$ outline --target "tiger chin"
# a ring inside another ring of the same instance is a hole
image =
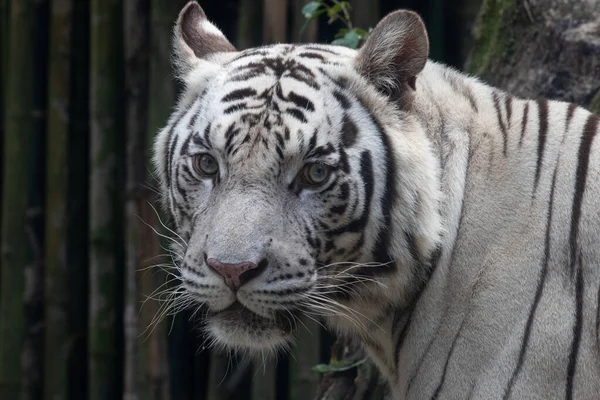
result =
[[[418,14],[400,9],[382,19],[359,50],[320,44],[278,44],[237,51],[194,1],[182,9],[174,29],[173,48],[177,76],[185,88],[167,124],[155,140],[154,165],[160,180],[162,201],[182,242],[175,251],[183,296],[204,312],[207,333],[215,344],[238,350],[258,352],[286,347],[293,337],[300,315],[322,319],[335,332],[360,338],[397,399],[444,398],[597,398],[600,388],[600,158],[599,118],[576,105],[542,99],[522,100],[428,59],[429,44],[425,27]]]

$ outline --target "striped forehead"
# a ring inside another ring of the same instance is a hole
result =
[[[297,116],[300,121],[305,123],[304,111],[309,112],[314,111],[315,107],[323,107],[323,94],[326,87],[332,84],[333,77],[346,69],[347,59],[332,50],[316,47],[284,45],[253,49],[242,53],[224,65],[224,69],[213,86],[213,105],[220,105],[220,109],[210,111],[227,114],[244,109],[259,111],[270,106],[276,111]]]
[[[263,73],[271,73],[276,74],[285,72],[286,67],[295,67],[298,65],[302,65],[310,69],[315,70],[323,66],[337,66],[342,67],[351,65],[351,61],[356,55],[356,51],[345,47],[322,45],[299,45],[279,44],[250,49],[237,53],[229,60],[223,64],[229,72],[238,72],[239,69],[253,65],[264,64],[265,68],[257,71]]]
[[[196,105],[192,107],[192,113],[199,112],[202,117],[192,121],[199,131],[206,131],[205,135],[217,135],[216,142],[222,137],[229,144],[242,140],[244,142],[253,141],[256,134],[264,136],[261,140],[271,142],[281,141],[280,136],[288,140],[295,138],[306,142],[316,129],[323,131],[319,136],[338,131],[340,99],[336,81],[340,76],[346,75],[347,65],[341,62],[348,57],[330,50],[312,46],[296,46],[278,45],[270,47],[255,49],[242,53],[224,65],[222,73],[215,77],[207,91],[200,96]]]

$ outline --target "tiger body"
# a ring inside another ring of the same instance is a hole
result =
[[[594,399],[600,397],[600,338],[598,330],[600,318],[600,210],[598,196],[600,192],[600,141],[592,140],[599,129],[598,117],[573,104],[544,100],[522,100],[432,63],[428,63],[419,79],[414,110],[441,162],[441,180],[446,201],[443,220],[456,222],[446,225],[443,252],[413,309],[404,308],[385,323],[397,336],[379,337],[375,342],[388,344],[371,353],[394,386],[393,392],[400,398],[512,398],[516,399],[577,398]]]
[[[174,34],[180,74],[186,88],[171,119],[155,141],[155,160],[166,207],[184,244],[176,244],[183,293],[206,312],[206,330],[215,344],[239,350],[269,351],[287,345],[298,313],[322,317],[337,333],[359,337],[398,399],[461,398],[557,398],[598,399],[600,395],[600,161],[599,118],[580,107],[558,101],[519,99],[426,58],[426,34],[413,13],[397,13],[381,21],[360,51],[325,45],[276,45],[236,52],[193,1],[182,11]]]

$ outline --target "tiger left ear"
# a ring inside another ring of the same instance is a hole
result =
[[[389,95],[401,95],[407,91],[414,91],[417,74],[421,72],[427,61],[429,46],[428,36],[422,19],[414,12],[406,10],[399,10],[389,14],[380,21],[372,31],[358,53],[355,64],[358,71],[381,91]]]
[[[229,42],[221,31],[208,20],[203,10],[196,1],[189,1],[180,12],[174,30],[173,49],[176,61],[176,66],[180,73],[184,73],[192,69],[215,53],[236,51],[235,47]]]

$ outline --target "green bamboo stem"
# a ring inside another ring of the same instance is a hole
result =
[[[254,400],[258,399],[263,400],[276,400],[276,395],[277,375],[276,360],[270,356],[269,358],[265,359],[263,364],[258,362],[253,365],[254,369],[252,373],[253,380],[252,378],[251,398]]]
[[[24,302],[25,324],[23,353],[21,358],[22,380],[22,400],[37,399],[42,396],[43,376],[42,372],[43,360],[43,324],[44,301],[43,296],[43,258],[44,212],[43,207],[45,192],[44,173],[45,167],[44,163],[47,98],[46,94],[47,72],[48,3],[44,1],[33,1],[33,21],[30,28],[32,32],[32,45],[30,52],[33,66],[32,73],[32,106],[29,114],[33,121],[32,129],[29,133],[33,138],[27,153],[30,158],[29,174],[26,180],[27,186],[27,197],[26,228],[29,241],[25,245],[27,252],[27,261],[24,267],[25,283]]]
[[[382,16],[380,14],[381,0],[351,0],[352,14],[352,26],[367,30],[370,28],[374,28],[377,23]]]
[[[22,376],[20,367],[24,340],[24,301],[25,279],[24,270],[29,260],[29,238],[25,228],[27,222],[28,194],[27,182],[32,164],[30,149],[35,138],[33,133],[35,124],[31,113],[33,105],[33,92],[32,27],[34,19],[33,5],[29,1],[19,0],[12,0],[10,7],[10,34],[7,64],[6,95],[7,102],[4,131],[11,133],[4,135],[3,149],[4,153],[2,170],[3,178],[0,264],[2,269],[0,312],[0,393],[2,398],[15,399],[20,397]]]
[[[238,50],[242,50],[261,44],[260,35],[262,33],[255,28],[260,25],[262,1],[258,0],[239,0],[238,6],[237,29],[236,36],[234,44]],[[298,2],[303,0],[294,0]]]
[[[68,144],[70,117],[70,65],[72,8],[70,0],[53,0],[50,19],[48,93],[47,149],[46,178],[48,183],[46,195],[45,254],[45,310],[44,397],[50,399],[67,399],[69,382],[68,369],[69,343],[68,318],[68,307],[69,279],[67,270],[66,249],[67,245],[66,232],[68,195],[67,190]]]
[[[287,41],[286,33],[287,31],[287,16],[288,0],[263,0],[263,41],[265,44],[283,42]]]
[[[206,396],[207,400],[220,400],[227,397],[227,389],[224,383],[227,379],[227,374],[230,362],[229,357],[230,355],[215,348],[210,350],[210,357],[209,374],[207,384],[207,394]],[[269,400],[266,397],[265,400]]]
[[[146,298],[167,281],[167,275],[162,269],[151,266],[171,261],[159,256],[165,252],[160,246],[166,247],[171,244],[162,241],[149,225],[163,234],[168,234],[161,227],[154,209],[160,210],[155,194],[151,188],[143,192],[140,217],[147,223],[140,226],[141,242],[145,244],[140,250],[140,260],[143,270],[138,272],[139,300],[145,302],[140,311],[139,332],[146,332],[140,345],[139,381],[144,381],[151,387],[156,399],[168,399],[170,394],[173,399],[186,397],[181,393],[189,393],[189,388],[181,374],[171,375],[169,365],[169,352],[173,358],[173,363],[185,370],[190,369],[184,365],[184,358],[180,358],[172,348],[168,349],[170,341],[177,341],[177,327],[172,334],[168,336],[171,321],[167,318],[154,327],[150,325],[158,312],[159,303]],[[185,0],[170,1],[150,0],[150,40],[151,46],[149,54],[149,91],[147,120],[146,165],[150,165],[151,148],[156,134],[166,123],[176,99],[175,83],[172,76],[170,39],[171,41],[173,25],[181,8],[185,5]],[[157,187],[156,178],[150,172],[152,168],[146,168],[146,188]],[[162,221],[167,220],[161,215]],[[165,290],[168,286],[162,286]]]
[[[123,400],[153,399],[151,378],[147,372],[147,362],[140,362],[144,354],[137,348],[147,346],[150,342],[138,341],[140,334],[138,317],[139,313],[139,287],[136,274],[141,269],[140,255],[146,243],[142,242],[140,230],[144,228],[139,219],[142,211],[141,206],[144,201],[142,186],[146,176],[146,153],[148,82],[149,20],[149,0],[132,0],[125,3],[124,14],[124,32],[126,97],[125,102],[127,138],[126,215],[126,256],[125,279],[124,336],[125,343]]]
[[[116,240],[120,236],[119,227],[119,177],[118,173],[119,143],[123,136],[119,124],[120,117],[119,113],[121,93],[119,80],[121,69],[120,45],[122,18],[121,1],[92,0],[90,18],[91,31],[90,66],[90,114],[91,130],[90,153],[90,238],[89,255],[90,259],[89,352],[89,389],[88,400],[105,400],[118,398],[118,356],[120,352],[117,345],[117,288],[119,252]]]
[[[321,327],[318,322],[301,315],[301,324],[296,336],[297,340],[295,346],[294,356],[290,358],[290,398],[293,400],[299,400],[305,398],[312,398],[316,395],[320,377],[316,372],[312,371],[313,367],[320,363]]]
[[[10,0],[0,0],[0,83],[0,166],[3,166],[3,141],[5,124],[6,112],[5,108],[6,84],[8,77],[7,69],[8,63],[9,33],[9,8]],[[2,197],[2,174],[0,174],[0,200]],[[0,206],[0,225],[2,220],[2,212]],[[0,290],[1,288],[2,274],[0,273]],[[0,260],[0,271],[2,270],[2,265]]]
[[[175,83],[172,77],[173,73],[171,62],[171,41],[173,25],[181,8],[186,4],[185,0],[168,1],[158,0],[151,0],[151,35],[149,96],[148,123],[149,146],[158,132],[166,123],[176,99]]]
[[[74,0],[72,4],[72,25],[71,82],[70,123],[68,159],[68,187],[67,252],[68,286],[69,362],[69,399],[86,399],[88,388],[88,301],[89,297],[88,238],[89,234],[88,225],[88,175],[89,125],[89,50],[90,46],[89,17],[89,2]]]

